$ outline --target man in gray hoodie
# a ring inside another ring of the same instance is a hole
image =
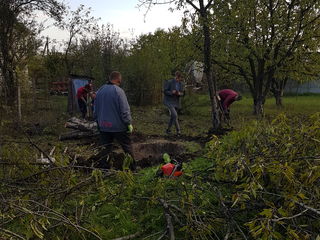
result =
[[[175,74],[175,78],[170,80],[167,80],[164,85],[164,104],[167,106],[170,113],[170,118],[166,132],[168,134],[172,133],[171,132],[171,128],[173,124],[175,125],[177,133],[177,135],[181,135],[181,131],[180,126],[178,120],[178,111],[181,107],[181,103],[180,99],[184,94],[184,87],[182,81],[182,73],[178,71]]]
[[[101,143],[106,146],[107,152],[111,152],[114,139],[118,141],[125,153],[131,155],[133,162],[130,167],[133,171],[135,168],[135,164],[133,151],[132,146],[131,138],[130,136],[133,130],[132,123],[131,125],[132,119],[130,109],[125,92],[119,87],[122,81],[122,75],[118,72],[112,72],[109,77],[108,83],[104,85],[98,90],[94,104],[94,116],[98,124],[100,132]]]

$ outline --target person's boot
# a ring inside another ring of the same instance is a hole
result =
[[[169,129],[167,129],[166,132],[167,135],[171,135],[171,130]]]
[[[181,136],[181,130],[177,130],[176,136],[179,137]]]

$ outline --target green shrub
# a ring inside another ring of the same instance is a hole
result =
[[[250,126],[240,131],[232,133],[220,140],[215,137],[208,145],[210,159],[215,159],[214,175],[217,181],[229,181],[233,183],[233,192],[231,198],[233,208],[245,209],[245,211],[253,213],[253,217],[247,217],[246,221],[251,235],[256,239],[315,239],[320,229],[319,211],[320,205],[320,125],[320,114],[315,114],[309,119],[302,121],[298,119],[289,119],[283,114],[277,117],[269,126],[260,122],[255,122]]]

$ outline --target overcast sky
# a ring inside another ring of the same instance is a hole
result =
[[[121,36],[128,38],[132,37],[132,32],[134,32],[134,37],[144,33],[152,32],[158,28],[166,29],[181,24],[182,13],[177,11],[173,12],[169,11],[169,5],[160,5],[154,6],[145,18],[144,17],[145,9],[137,9],[138,0],[66,0],[73,11],[81,4],[92,8],[92,14],[97,18],[101,18],[99,24],[105,24],[109,23],[114,26],[114,30],[120,32]],[[42,36],[48,36],[52,39],[56,39],[59,41],[66,39],[67,34],[54,27],[50,27],[43,32]],[[51,26],[51,22],[49,21],[46,23]]]

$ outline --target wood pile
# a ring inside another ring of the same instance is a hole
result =
[[[96,122],[90,121],[84,119],[80,119],[75,117],[73,117],[67,121],[65,125],[66,128],[74,130],[61,135],[60,138],[61,141],[68,140],[72,140],[86,138],[94,137],[98,135],[99,133]]]

